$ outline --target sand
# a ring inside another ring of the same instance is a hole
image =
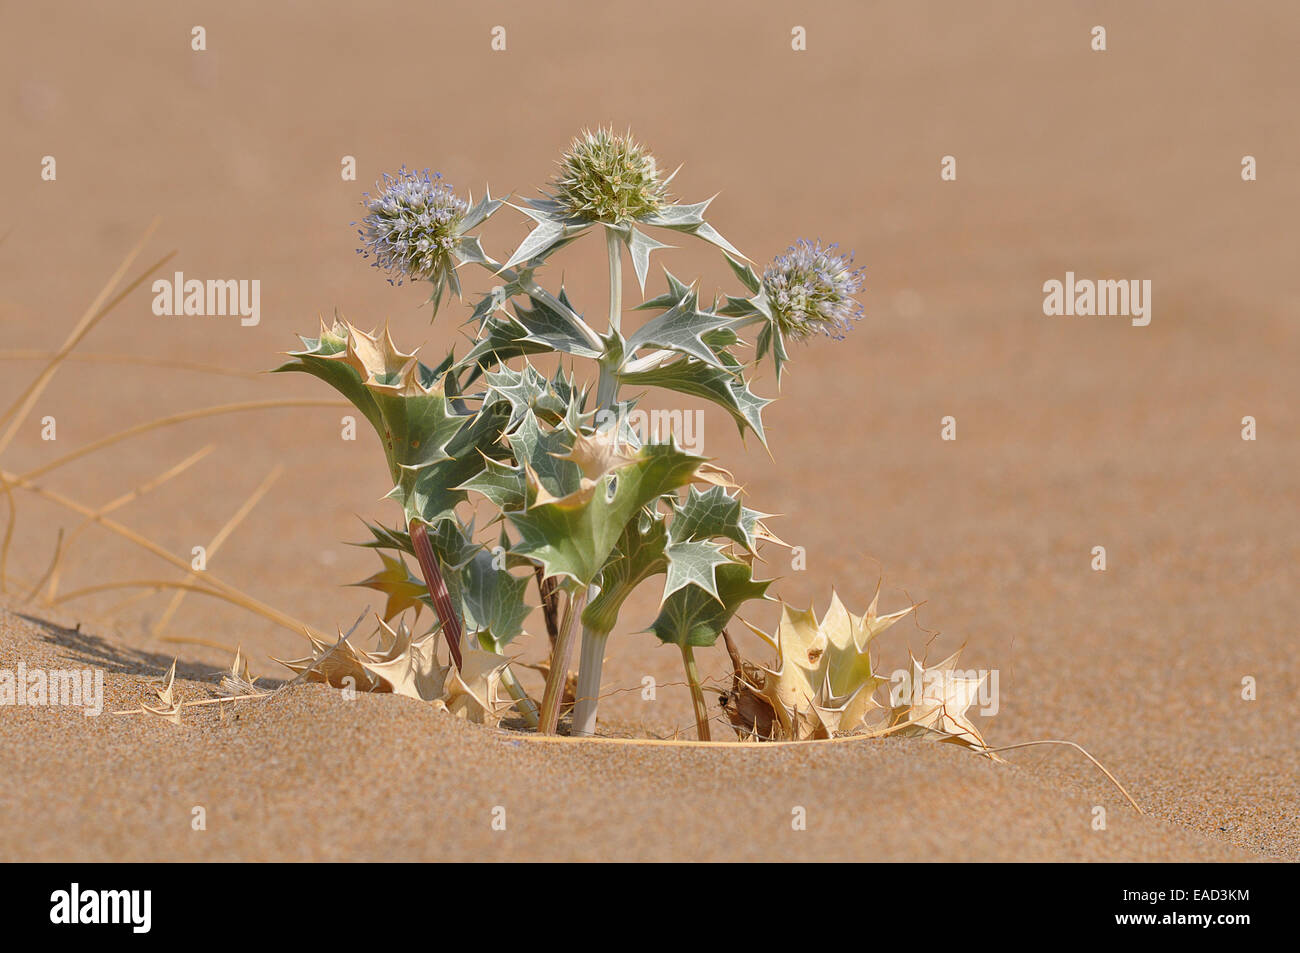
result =
[[[1103,783],[1046,781],[1030,768],[994,765],[951,746],[894,740],[752,748],[626,745],[599,741],[548,743],[468,724],[409,699],[362,694],[350,702],[324,686],[303,686],[265,703],[247,702],[226,716],[192,710],[183,728],[141,717],[74,717],[55,709],[17,708],[0,723],[0,739],[12,760],[0,786],[6,806],[6,859],[165,860],[719,860],[918,860],[1063,859],[1096,860],[1245,860],[1262,856],[1229,837],[1125,809]],[[53,666],[73,657],[108,667],[107,705],[133,708],[144,694],[142,670],[158,660],[93,636],[30,623],[7,613],[5,665],[17,657]],[[1086,822],[1095,803],[1108,806],[1108,830],[1095,833]],[[177,679],[188,699],[206,695],[200,683]],[[807,830],[792,830],[795,808],[803,808]],[[203,808],[206,830],[192,830],[195,808]],[[505,831],[493,827],[503,808]]]
[[[1060,737],[1081,743],[1112,770],[1148,813],[1140,817],[1086,760],[1065,748],[1012,751],[1000,766],[953,747],[903,739],[766,749],[535,741],[454,721],[407,699],[300,686],[269,702],[188,713],[182,728],[137,715],[89,717],[61,708],[0,707],[0,857],[7,859],[428,859],[1295,860],[1300,853],[1300,672],[1295,653],[1300,299],[1291,287],[1300,183],[1286,172],[1300,146],[1290,115],[1300,74],[1291,45],[1300,17],[1293,4],[1100,4],[1086,12],[1033,4],[823,4],[804,14],[809,50],[790,52],[790,14],[776,5],[666,3],[634,30],[629,7],[571,3],[566,24],[537,7],[489,16],[469,4],[402,12],[332,4],[277,8],[140,5],[128,13],[86,5],[5,11],[0,217],[0,403],[7,407],[42,365],[25,352],[55,350],[155,214],[163,220],[130,275],[175,249],[163,273],[262,280],[261,320],[156,317],[147,285],[129,294],[77,350],[191,362],[227,372],[69,362],[0,456],[4,470],[24,474],[99,437],[164,414],[237,401],[332,397],[315,381],[258,375],[336,306],[363,326],[391,318],[398,343],[439,355],[459,339],[456,308],[430,328],[421,289],[392,289],[352,255],[358,192],[400,163],[440,168],[456,186],[530,193],[574,131],[591,122],[629,124],[669,164],[686,163],[673,189],[690,202],[718,191],[711,220],[759,262],[803,234],[842,242],[868,267],[867,317],[846,341],[801,347],[768,418],[772,458],[708,409],[705,451],[737,474],[783,538],[807,548],[807,570],[769,563],[787,601],[824,607],[832,585],[860,610],[883,574],[882,609],[925,600],[917,619],[881,637],[884,669],[965,646],[966,664],[1000,671],[999,713],[978,719],[991,745]],[[211,573],[325,632],[351,623],[373,594],[342,587],[375,571],[356,518],[393,519],[375,439],[339,440],[341,409],[313,406],[207,418],[141,436],[40,477],[40,484],[99,507],[210,444],[203,461],[112,515],[187,563],[277,465],[284,473],[211,559]],[[200,698],[240,643],[264,679],[285,677],[268,657],[301,655],[300,636],[238,608],[191,593],[158,632],[172,593],[103,592],[53,605],[25,596],[78,516],[20,491],[0,632],[0,668],[102,666],[109,709],[132,707],[175,655],[186,696]],[[604,733],[689,737],[691,716],[675,652],[642,633],[655,597],[632,600],[605,667]],[[1152,323],[1043,315],[1042,283],[1066,274],[1152,280]],[[156,556],[92,526],[65,560],[58,595],[107,582],[185,578]],[[562,265],[578,307],[598,311],[606,293],[602,249],[580,242]],[[709,290],[732,285],[717,254],[685,244],[661,261]],[[522,216],[501,214],[486,239],[499,251],[524,234]],[[509,28],[507,53],[488,49],[495,15]],[[722,648],[699,654],[711,678],[726,674]],[[1108,26],[1108,52],[1088,50],[1092,24]],[[653,703],[633,691],[647,673],[663,685]],[[940,157],[957,156],[958,181],[939,181]],[[358,182],[339,180],[342,156],[357,156]],[[189,50],[193,24],[207,27],[208,51]],[[57,156],[57,181],[40,181],[40,158]],[[1259,181],[1241,181],[1245,154],[1258,158]],[[944,416],[957,418],[957,441],[939,440]],[[57,418],[57,441],[41,440],[43,416]],[[1243,416],[1257,419],[1258,440],[1241,440]],[[1106,546],[1107,571],[1090,569],[1096,545]],[[793,808],[806,808],[807,830],[791,830]],[[206,831],[191,830],[194,807],[206,808]],[[536,661],[543,638],[516,646]]]

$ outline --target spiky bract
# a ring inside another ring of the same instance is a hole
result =
[[[667,202],[667,189],[659,174],[654,157],[629,135],[617,135],[611,129],[601,128],[576,137],[560,163],[561,169],[555,181],[553,198],[573,218],[615,225],[623,225],[660,211]]]

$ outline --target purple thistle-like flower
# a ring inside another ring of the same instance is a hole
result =
[[[839,341],[854,322],[862,317],[864,308],[853,296],[865,288],[864,268],[852,268],[852,256],[835,253],[836,244],[824,247],[819,243],[800,238],[785,254],[776,258],[763,272],[762,284],[776,329],[784,339],[802,340],[819,332]]]
[[[374,257],[374,267],[386,270],[399,285],[403,278],[443,281],[455,270],[453,252],[460,234],[460,229],[469,207],[437,173],[408,171],[404,166],[396,175],[385,174],[376,187],[376,195],[366,193],[362,203],[368,213],[359,224],[358,235],[364,246],[357,251],[365,257]]]

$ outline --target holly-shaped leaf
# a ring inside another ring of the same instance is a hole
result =
[[[581,477],[580,468],[567,457],[573,447],[574,435],[563,427],[543,428],[534,412],[526,412],[516,428],[504,437],[515,462],[485,459],[483,469],[459,487],[485,496],[503,510],[522,510],[527,503],[530,473],[540,490],[551,496],[563,496],[578,489]]]
[[[386,605],[381,617],[387,621],[414,607],[417,616],[424,603],[423,599],[427,594],[427,587],[423,580],[411,573],[406,563],[400,556],[392,557],[380,551],[379,556],[383,564],[383,569],[366,579],[350,585],[373,589],[386,595]]]
[[[982,735],[966,714],[977,700],[987,674],[977,677],[963,673],[956,669],[961,649],[929,669],[913,657],[910,672],[906,673],[891,694],[891,720],[894,725],[904,725],[899,734],[929,736],[979,749],[987,748]]]
[[[365,386],[365,380],[355,367],[347,362],[348,325],[337,318],[328,329],[322,320],[319,338],[299,336],[304,346],[302,350],[288,353],[289,361],[274,369],[274,373],[297,372],[308,373],[326,382],[354,405],[366,418],[378,432],[382,432],[383,425],[381,416],[372,394]]]
[[[509,404],[503,400],[485,401],[480,409],[446,447],[446,459],[411,470],[388,495],[403,506],[407,522],[418,518],[432,527],[444,520],[454,518],[454,507],[468,498],[461,486],[483,470],[486,458],[499,459],[507,453],[499,441],[510,413]]]
[[[599,632],[613,631],[621,606],[639,584],[667,568],[665,518],[659,514],[644,513],[640,518],[629,520],[617,544],[602,570],[600,578],[600,592],[588,605],[582,617],[583,624]]]
[[[738,494],[734,496],[727,493],[723,487],[713,486],[702,492],[692,485],[684,503],[673,503],[675,514],[670,533],[673,542],[723,538],[732,540],[754,553],[758,539],[778,540],[760,521],[769,515],[744,507]]]
[[[751,391],[737,367],[718,367],[695,359],[679,358],[659,367],[644,371],[619,373],[620,383],[627,386],[652,386],[703,398],[721,406],[731,414],[742,435],[748,427],[766,445],[762,419],[762,409],[772,400],[759,397]]]
[[[524,415],[532,409],[548,390],[548,380],[530,364],[526,363],[520,372],[503,364],[496,372],[489,372],[485,377],[485,382],[489,391],[508,401],[511,408],[511,414],[506,429],[511,429],[523,419]]]
[[[486,498],[503,511],[522,509],[526,503],[527,493],[527,480],[525,468],[508,462],[485,458],[483,469],[461,485],[456,489],[478,493]]]
[[[692,288],[685,297],[662,314],[648,322],[629,337],[624,349],[625,360],[632,358],[639,349],[645,347],[657,347],[675,351],[720,368],[724,366],[717,353],[704,342],[703,336],[726,325],[729,319],[699,309],[696,294]]]
[[[749,291],[753,294],[757,294],[761,287],[761,281],[751,265],[741,261],[728,254],[725,257],[732,270]]]
[[[462,606],[465,631],[478,634],[488,633],[497,647],[503,646],[520,634],[525,620],[532,609],[524,599],[529,579],[514,576],[503,568],[499,569],[494,564],[498,559],[489,551],[482,550],[459,572],[446,574],[446,580],[453,599]]]
[[[719,545],[706,541],[671,542],[666,548],[667,566],[667,576],[661,603],[683,587],[695,585],[717,599],[718,594],[715,579],[715,569],[731,561],[723,554]]]
[[[527,199],[522,206],[511,205],[537,222],[503,267],[512,268],[518,265],[537,265],[552,253],[575,239],[587,230],[593,222],[568,215],[558,203],[548,199]]]
[[[717,598],[696,586],[688,586],[673,593],[663,604],[650,630],[663,642],[679,645],[702,646],[712,645],[739,607],[746,601],[763,598],[772,580],[757,581],[753,579],[751,567],[743,563],[730,561],[715,568]]]
[[[546,299],[538,297],[529,297],[534,307],[527,307],[522,300],[515,303],[515,318],[527,331],[529,340],[546,345],[548,349],[582,357],[598,358],[601,352],[598,348],[599,337],[570,307],[562,310]]]
[[[669,287],[667,292],[656,297],[645,301],[631,310],[665,310],[673,308],[686,299],[693,292],[690,284],[681,281],[664,267],[664,274]]]
[[[584,586],[594,581],[629,522],[646,504],[691,482],[705,459],[684,453],[667,443],[643,446],[632,462],[594,479],[584,477],[579,490],[558,499],[540,492],[525,512],[506,514],[522,537],[515,551],[542,563],[547,576],[565,576]]]
[[[581,472],[577,463],[568,458],[576,439],[574,434],[561,428],[543,428],[534,414],[528,413],[513,431],[506,435],[505,440],[519,467],[526,467],[537,479],[542,489],[552,496],[563,496],[579,489]]]
[[[644,293],[646,277],[648,272],[650,254],[655,250],[672,247],[656,240],[632,226],[628,226],[625,231],[620,230],[620,236],[628,248],[641,291]]]

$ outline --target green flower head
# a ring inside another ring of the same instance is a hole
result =
[[[666,182],[661,181],[654,157],[629,135],[616,135],[612,129],[600,128],[577,137],[560,161],[561,170],[554,183],[554,199],[569,217],[613,225],[623,225],[659,212],[668,202]]]

